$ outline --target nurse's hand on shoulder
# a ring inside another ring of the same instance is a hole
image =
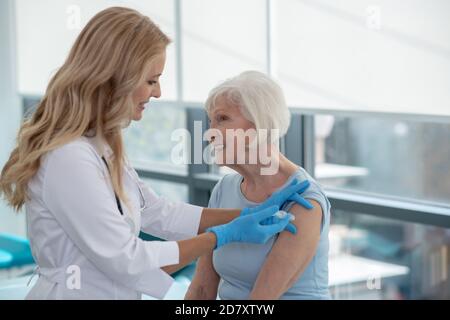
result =
[[[258,206],[250,208],[244,208],[241,213],[241,216],[247,215],[275,205],[279,208],[285,204],[286,202],[293,201],[306,208],[307,209],[311,209],[313,208],[312,204],[301,196],[302,193],[307,190],[311,183],[307,179],[299,183],[298,179],[293,179],[291,183],[282,189],[278,191],[273,193],[271,196]]]
[[[213,232],[216,236],[217,240],[216,249],[231,242],[237,242],[256,243],[261,244],[266,242],[270,238],[276,234],[284,230],[293,217],[290,213],[281,218],[274,216],[278,211],[278,206],[274,205],[253,214],[239,217],[226,224],[212,227],[207,229],[206,232]],[[261,223],[270,218],[271,223]]]
[[[287,202],[293,201],[307,209],[311,209],[313,208],[312,204],[301,196],[302,193],[307,190],[310,185],[309,181],[305,180],[301,182],[298,181],[298,179],[294,179],[291,183],[284,188],[278,191],[273,193],[271,196],[258,206],[250,208],[244,208],[241,212],[240,216],[244,216],[252,214],[260,211],[272,206],[276,206],[280,208]],[[296,226],[289,222],[285,229],[286,230],[294,234],[297,232]],[[276,216],[272,216],[262,222],[262,224],[271,224],[275,222]]]

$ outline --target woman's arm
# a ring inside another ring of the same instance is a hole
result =
[[[317,201],[311,201],[314,207],[311,211],[303,208],[298,205],[294,205],[290,211],[295,217],[294,223],[298,231],[296,235],[286,232],[281,232],[273,247],[261,269],[254,286],[250,295],[250,299],[277,299],[285,293],[295,282],[304,271],[314,256],[320,239],[321,222],[323,215],[321,207]]]
[[[179,249],[179,263],[175,265],[171,265],[160,268],[170,274],[177,271],[199,257],[206,254],[210,254],[212,257],[212,252],[216,245],[216,237],[214,233],[208,232],[195,237],[191,239],[179,241],[177,242]]]
[[[212,263],[212,252],[211,252],[200,257],[197,263],[196,270],[194,276],[185,296],[185,300],[215,300],[217,296],[217,292],[220,279],[220,277],[215,270]]]
[[[278,210],[277,206],[273,206],[268,208],[247,216],[240,217],[234,220],[229,223],[213,227],[207,233],[199,235],[192,239],[179,241],[177,243],[179,250],[178,265],[173,265],[170,269],[169,265],[164,266],[168,273],[173,272],[172,269],[177,269],[204,254],[210,252],[214,249],[233,242],[265,243],[269,238],[285,229],[290,220],[288,216],[274,221],[268,225],[261,225],[261,222],[273,216]]]
[[[202,211],[199,225],[198,236],[186,240],[178,241],[177,243],[179,247],[180,256],[180,260],[179,264],[166,266],[161,268],[163,270],[167,273],[171,274],[181,269],[202,255],[207,255],[212,257],[212,251],[216,243],[210,248],[210,243],[211,233],[204,234],[205,230],[210,227],[227,223],[239,216],[241,210],[237,209],[218,209],[204,208]]]
[[[140,185],[147,203],[153,204],[145,209],[141,216],[141,230],[148,233],[164,239],[177,240],[187,239],[195,235],[203,233],[207,228],[227,223],[241,215],[242,209],[227,209],[205,208],[181,202],[172,202],[167,200],[163,197],[159,197],[156,193],[139,180]],[[307,208],[311,206],[298,193],[302,194],[309,185],[309,181],[304,181],[300,184],[297,180],[293,180],[292,184],[275,193],[262,204],[247,211],[247,214],[265,209],[275,205],[279,207],[289,199],[290,199]]]
[[[171,201],[158,195],[141,180],[138,180],[146,202],[149,206],[142,212],[141,219],[141,231],[168,240],[182,240],[191,238],[202,233],[209,227],[224,224],[229,222],[240,215],[241,209],[211,209],[176,201]]]
[[[158,195],[141,180],[138,177],[138,182],[143,193],[146,203],[151,205],[144,210],[141,216],[141,231],[164,239],[179,240],[187,239],[202,233],[208,228],[217,225],[228,223],[240,215],[241,209],[224,209],[206,208],[181,202],[171,201]]]
[[[240,215],[241,209],[224,209],[208,208],[204,208],[202,211],[199,227],[198,234],[203,233],[207,228],[218,225],[225,224],[231,221]]]

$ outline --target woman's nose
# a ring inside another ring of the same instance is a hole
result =
[[[152,96],[156,98],[160,98],[161,94],[161,88],[159,82],[158,82],[156,87],[152,93]]]

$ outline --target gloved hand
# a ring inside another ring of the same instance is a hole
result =
[[[257,212],[274,205],[280,208],[285,202],[290,201],[294,201],[307,209],[312,209],[313,207],[311,203],[299,195],[304,192],[308,188],[310,184],[308,180],[304,180],[301,184],[298,179],[294,179],[289,185],[282,189],[274,193],[267,199],[261,204],[255,207],[249,208],[245,208],[241,211],[240,216],[245,216]],[[297,230],[295,226],[291,222],[286,226],[286,230],[296,235]],[[270,218],[262,222],[262,224],[272,224],[274,223],[273,219],[276,217],[270,217]]]
[[[289,216],[289,222],[285,228],[286,231],[290,232],[295,235],[297,233],[297,229],[296,227],[291,221],[295,220],[295,216],[290,213],[282,210],[277,212],[272,216],[266,219],[261,222],[262,225],[268,225],[276,223],[287,215]]]
[[[278,206],[271,206],[261,211],[245,216],[240,216],[230,222],[229,223],[208,228],[205,232],[211,232],[215,233],[217,240],[216,249],[226,244],[233,242],[265,243],[269,238],[285,229],[293,214],[288,214],[281,218],[274,217],[271,221],[273,222],[263,225],[261,222],[271,217],[278,212]]]

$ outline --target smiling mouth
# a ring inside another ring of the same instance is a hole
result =
[[[144,102],[139,103],[139,105],[138,106],[143,109],[145,109],[145,108],[148,103],[148,101]]]

